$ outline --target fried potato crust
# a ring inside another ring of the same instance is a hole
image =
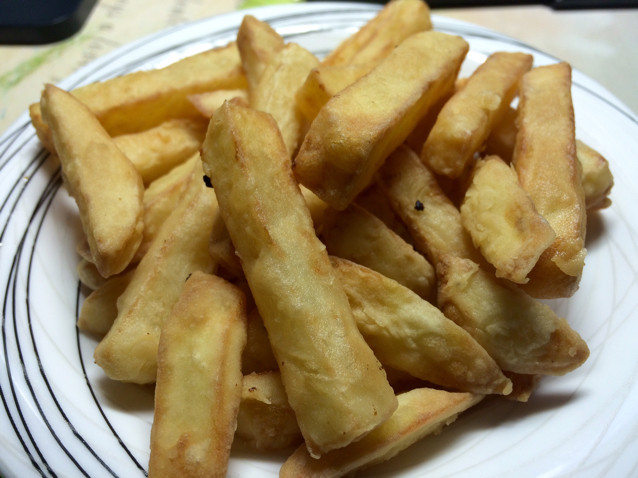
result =
[[[293,175],[285,146],[274,121],[268,114],[227,101],[213,116],[202,152],[206,171],[214,185],[223,218],[242,265],[248,283],[267,330],[287,394],[310,453],[316,456],[359,439],[385,420],[396,408],[396,399],[380,364],[357,330],[346,296],[331,265],[324,246],[317,238],[309,211]]]

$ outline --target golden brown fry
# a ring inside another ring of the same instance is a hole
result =
[[[298,90],[303,84],[309,73],[318,63],[318,59],[309,51],[295,43],[288,43],[273,56],[262,72],[259,80],[251,92],[250,105],[254,108],[271,114],[277,123],[290,156],[296,152],[300,139],[304,120],[297,106],[295,98]]]
[[[379,219],[356,204],[351,204],[347,209],[333,214],[323,227],[320,237],[326,246],[329,254],[352,261],[377,271],[407,287],[424,299],[434,301],[436,290],[434,269],[424,256],[415,251],[412,246],[391,230]]]
[[[264,321],[291,405],[296,415],[310,453],[316,456],[356,440],[385,420],[396,409],[396,399],[380,365],[356,328],[345,293],[339,284],[324,247],[317,238],[309,212],[292,174],[287,153],[275,122],[268,114],[227,102],[213,116],[203,148],[203,158],[207,174],[211,177],[219,202],[221,212],[240,259],[253,296]]]
[[[201,159],[198,151],[191,158],[176,166],[167,173],[153,181],[145,190],[143,198],[144,210],[144,232],[142,241],[131,263],[137,264],[146,253],[160,230],[163,223],[175,208],[187,187],[194,168]]]
[[[31,122],[36,132],[38,138],[46,150],[55,155],[56,154],[50,129],[42,117],[42,113],[40,103],[33,103],[29,105],[29,113]]]
[[[439,280],[439,306],[447,316],[466,329],[487,351],[496,361],[503,370],[523,374],[562,375],[582,365],[589,355],[587,344],[568,324],[564,318],[559,318],[548,305],[534,299],[519,289],[501,282],[470,260],[449,255],[442,258],[436,267]]]
[[[469,393],[456,393],[426,388],[418,388],[398,395],[399,408],[388,420],[359,441],[339,450],[335,450],[317,459],[312,458],[303,446],[298,448],[286,461],[280,471],[280,478],[304,477],[312,478],[336,478],[350,475],[356,471],[388,460],[426,436],[436,434],[456,419],[459,414],[479,402],[484,397]]]
[[[576,155],[580,165],[582,181],[585,197],[585,202],[587,210],[603,209],[611,205],[610,193],[614,183],[613,175],[610,169],[608,160],[592,147],[581,140],[576,139]],[[515,145],[517,132],[516,119],[518,113],[515,108],[508,108],[504,117],[493,129],[486,144],[486,153],[498,155],[507,162],[511,161]]]
[[[460,209],[462,223],[471,236],[474,243],[488,262],[494,266],[496,275],[520,284],[528,282],[527,275],[534,266],[542,253],[555,240],[555,233],[544,218],[537,212],[531,199],[520,185],[515,171],[497,156],[489,156],[476,164],[471,185],[467,191]]]
[[[108,277],[124,270],[132,259],[142,239],[144,226],[143,219],[143,185],[140,176],[130,161],[120,151],[90,110],[69,93],[52,85],[47,85],[41,100],[43,117],[51,130],[54,144],[60,159],[64,179],[69,192],[77,204],[83,229],[90,248],[92,261],[103,277]]]
[[[207,123],[198,118],[176,118],[164,122],[157,126],[144,131],[115,137],[114,141],[117,146],[131,161],[137,169],[146,185],[169,171],[174,167],[186,160],[194,154],[198,152],[205,135]]]
[[[412,34],[423,31],[430,30],[432,26],[429,9],[427,3],[420,0],[394,0],[387,3],[383,9],[355,33],[346,39],[331,52],[327,55],[322,64],[331,66],[351,64],[376,64],[391,53],[394,48]]]
[[[249,99],[261,78],[263,72],[274,56],[284,47],[285,43],[282,37],[266,22],[259,20],[252,15],[244,15],[237,34],[237,46],[239,50],[242,65],[246,76],[248,89]]]
[[[375,64],[360,64],[332,66],[321,64],[311,70],[307,76],[303,84],[298,91],[296,97],[297,106],[308,122],[313,121],[319,110],[336,94],[359,79],[373,68]]]
[[[499,121],[510,104],[516,92],[519,81],[523,74],[531,68],[533,59],[531,55],[518,52],[495,52],[488,57],[486,61],[477,68],[464,85],[444,105],[438,115],[421,151],[421,159],[437,174],[452,178],[458,178],[463,172],[475,153],[481,149],[495,123]]]
[[[224,101],[235,98],[244,101],[248,101],[247,89],[232,89],[230,90],[217,90],[191,95],[188,98],[191,102],[204,118],[209,119],[217,108],[218,108],[222,105]]]
[[[517,108],[511,106],[505,110],[502,118],[493,127],[486,141],[485,148],[485,154],[490,155],[497,155],[507,162],[511,162],[512,157],[516,141],[516,137],[518,130],[516,123],[518,112]]]
[[[248,314],[247,331],[247,344],[242,357],[242,372],[246,375],[255,372],[260,373],[274,371],[278,370],[278,365],[270,344],[267,331],[257,308],[253,305],[249,310]]]
[[[420,160],[417,154],[406,146],[401,146],[388,158],[378,174],[378,181],[385,192],[395,213],[400,216],[412,235],[415,248],[425,255],[434,266],[443,254],[453,254],[478,260],[481,256],[474,247],[470,235],[463,227],[459,211],[441,189],[434,175]]]
[[[105,283],[107,279],[100,274],[95,265],[91,260],[90,257],[85,257],[81,255],[78,264],[77,269],[78,278],[82,284],[92,290],[96,290]]]
[[[241,401],[237,422],[236,439],[250,448],[260,451],[281,450],[301,443],[302,438],[294,412],[289,404],[279,372],[268,372],[264,373],[252,373],[244,376]]]
[[[81,306],[77,321],[78,328],[83,331],[101,338],[109,331],[118,314],[117,307],[117,300],[124,291],[130,282],[133,272],[132,270],[108,278],[102,285],[94,290],[86,297]]]
[[[357,197],[354,202],[378,218],[389,228],[402,238],[403,240],[412,245],[413,241],[411,236],[405,224],[402,220],[395,212],[391,206],[388,198],[378,182],[374,182]]]
[[[571,68],[566,62],[552,65],[537,67],[525,74],[521,82],[518,120],[518,131],[513,163],[523,188],[528,192],[538,212],[542,214],[556,233],[556,240],[544,252],[529,275],[530,281],[523,286],[527,292],[536,297],[550,298],[571,296],[578,288],[585,260],[586,208],[580,168],[576,155],[574,115],[571,94]]]
[[[346,260],[332,257],[332,261],[347,294],[358,328],[381,362],[397,370],[401,370],[428,382],[455,390],[483,394],[509,394],[513,385],[503,374],[497,364],[469,333],[443,315],[440,310],[397,282],[369,269]]]
[[[163,68],[135,72],[100,82],[93,83],[73,90],[72,94],[91,110],[111,136],[115,136],[145,130],[172,118],[181,117],[196,117],[200,115],[188,99],[190,95],[217,89],[245,88],[246,82],[237,46],[234,42],[224,46],[187,57]],[[32,121],[35,127],[41,124],[38,120],[39,113],[37,105],[31,108]],[[50,133],[46,130],[37,132],[39,137],[47,137]]]
[[[582,171],[582,182],[584,191],[587,210],[605,209],[611,205],[611,200],[609,196],[614,183],[614,179],[609,167],[609,163],[605,157],[582,141],[576,139],[576,152]]]
[[[214,264],[208,252],[208,241],[217,204],[213,190],[204,186],[201,163],[196,163],[185,192],[171,214],[162,225],[155,239],[137,267],[129,285],[118,301],[118,316],[108,333],[97,346],[94,353],[95,361],[111,379],[139,383],[152,383],[156,380],[157,354],[161,326],[179,297],[184,283],[189,275],[196,271],[213,272]]]
[[[343,209],[369,184],[375,173],[389,154],[405,140],[414,127],[430,108],[452,85],[468,49],[468,44],[462,38],[444,33],[427,31],[415,34],[405,40],[372,71],[331,99],[320,111],[313,122],[294,161],[294,171],[299,181],[336,209]]]
[[[226,476],[242,393],[241,354],[246,342],[245,298],[240,290],[219,277],[195,271],[185,283],[183,291],[169,316],[162,326],[158,352],[157,382],[155,389],[155,405],[150,444],[149,477],[222,477]]]
[[[503,372],[513,383],[513,392],[506,396],[507,400],[512,400],[520,402],[527,402],[537,387],[542,377],[541,375],[533,374],[519,374],[511,372]]]

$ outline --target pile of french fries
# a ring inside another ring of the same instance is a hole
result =
[[[606,158],[576,139],[569,64],[534,66],[531,54],[496,51],[468,77],[458,77],[470,45],[463,38],[433,30],[428,5],[420,0],[393,0],[324,59],[285,39],[265,22],[246,15],[233,42],[155,70],[138,72],[69,91],[47,84],[39,103],[30,106],[32,121],[44,146],[59,160],[67,189],[76,201],[85,239],[78,245],[80,281],[91,290],[81,307],[78,328],[99,338],[94,360],[112,380],[155,385],[155,408],[150,445],[149,476],[225,476],[233,443],[264,451],[296,447],[281,468],[281,476],[342,476],[389,459],[424,436],[435,433],[489,394],[526,402],[543,375],[562,375],[579,367],[589,357],[587,343],[541,299],[571,296],[577,290],[584,265],[587,214],[609,206],[613,179]]]

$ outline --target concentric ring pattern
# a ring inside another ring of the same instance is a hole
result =
[[[58,163],[43,151],[25,114],[0,139],[0,281],[2,297],[0,336],[0,474],[9,477],[52,476],[133,477],[146,475],[153,395],[152,389],[109,382],[92,361],[95,340],[76,331],[75,318],[84,293],[77,282],[75,245],[80,233],[75,205],[63,188]],[[465,414],[441,435],[421,441],[396,459],[369,471],[368,476],[567,476],[626,476],[638,474],[638,348],[634,343],[638,333],[638,216],[633,182],[637,175],[638,123],[636,116],[596,83],[575,71],[573,92],[578,136],[605,155],[611,162],[616,181],[611,208],[591,217],[588,232],[588,261],[580,290],[571,299],[552,302],[552,306],[569,320],[590,345],[591,357],[583,367],[564,377],[545,380],[528,404],[489,399]],[[233,40],[242,16],[248,12],[268,21],[290,41],[298,42],[321,56],[373,15],[378,7],[357,3],[320,3],[271,7],[228,14],[171,29],[127,46],[83,68],[60,85],[67,89],[142,68],[161,66],[189,54]],[[558,61],[510,38],[471,25],[434,16],[436,29],[464,36],[472,46],[464,69],[469,72],[490,53],[499,50],[520,50],[534,53],[537,65]],[[228,474],[234,477],[276,476],[283,455],[260,456],[236,450]]]

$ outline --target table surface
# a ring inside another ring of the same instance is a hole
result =
[[[0,46],[0,135],[16,121],[32,102],[38,101],[40,92],[45,83],[59,81],[89,62],[128,42],[177,24],[239,9],[248,3],[244,0],[216,0],[212,2],[197,0],[167,0],[163,2],[152,0],[98,0],[85,25],[74,37],[53,44],[33,46]],[[638,95],[637,91],[638,63],[635,49],[638,44],[638,9],[578,10],[557,11],[544,6],[510,6],[443,9],[433,9],[431,13],[473,23],[516,38],[569,63],[602,85],[634,112],[638,112]]]

